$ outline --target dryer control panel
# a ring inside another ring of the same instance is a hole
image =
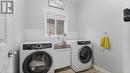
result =
[[[80,45],[86,45],[91,44],[91,41],[77,41],[77,44]]]
[[[37,43],[35,44],[23,44],[23,50],[34,50],[45,49],[52,48],[52,43],[39,43],[41,44]]]

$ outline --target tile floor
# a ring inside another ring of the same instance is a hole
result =
[[[88,69],[88,70],[80,72],[77,73],[104,73],[102,72],[101,72],[95,69]],[[76,73],[71,69],[66,69],[62,70],[59,70],[54,73]]]

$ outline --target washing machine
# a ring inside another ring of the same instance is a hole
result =
[[[52,43],[44,42],[33,42],[29,43],[24,43],[21,45],[20,54],[20,63],[19,61],[20,65],[20,73],[54,73],[54,66],[53,62],[54,64],[53,57],[54,52],[53,48],[53,44]]]
[[[71,44],[71,68],[76,72],[82,71],[88,69],[92,67],[92,63],[93,55],[91,41],[72,41]]]

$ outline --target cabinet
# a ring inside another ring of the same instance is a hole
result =
[[[70,48],[65,48],[67,49],[55,49],[54,63],[55,69],[57,69],[65,67],[70,66]]]
[[[45,29],[45,31],[46,37],[50,37],[62,35],[65,33],[67,34],[67,14],[66,13],[58,12],[57,12],[50,10],[45,9],[44,14],[45,12],[44,17],[45,27],[44,25]]]

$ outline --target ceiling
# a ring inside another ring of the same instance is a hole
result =
[[[76,4],[77,4],[82,0],[68,0]]]

